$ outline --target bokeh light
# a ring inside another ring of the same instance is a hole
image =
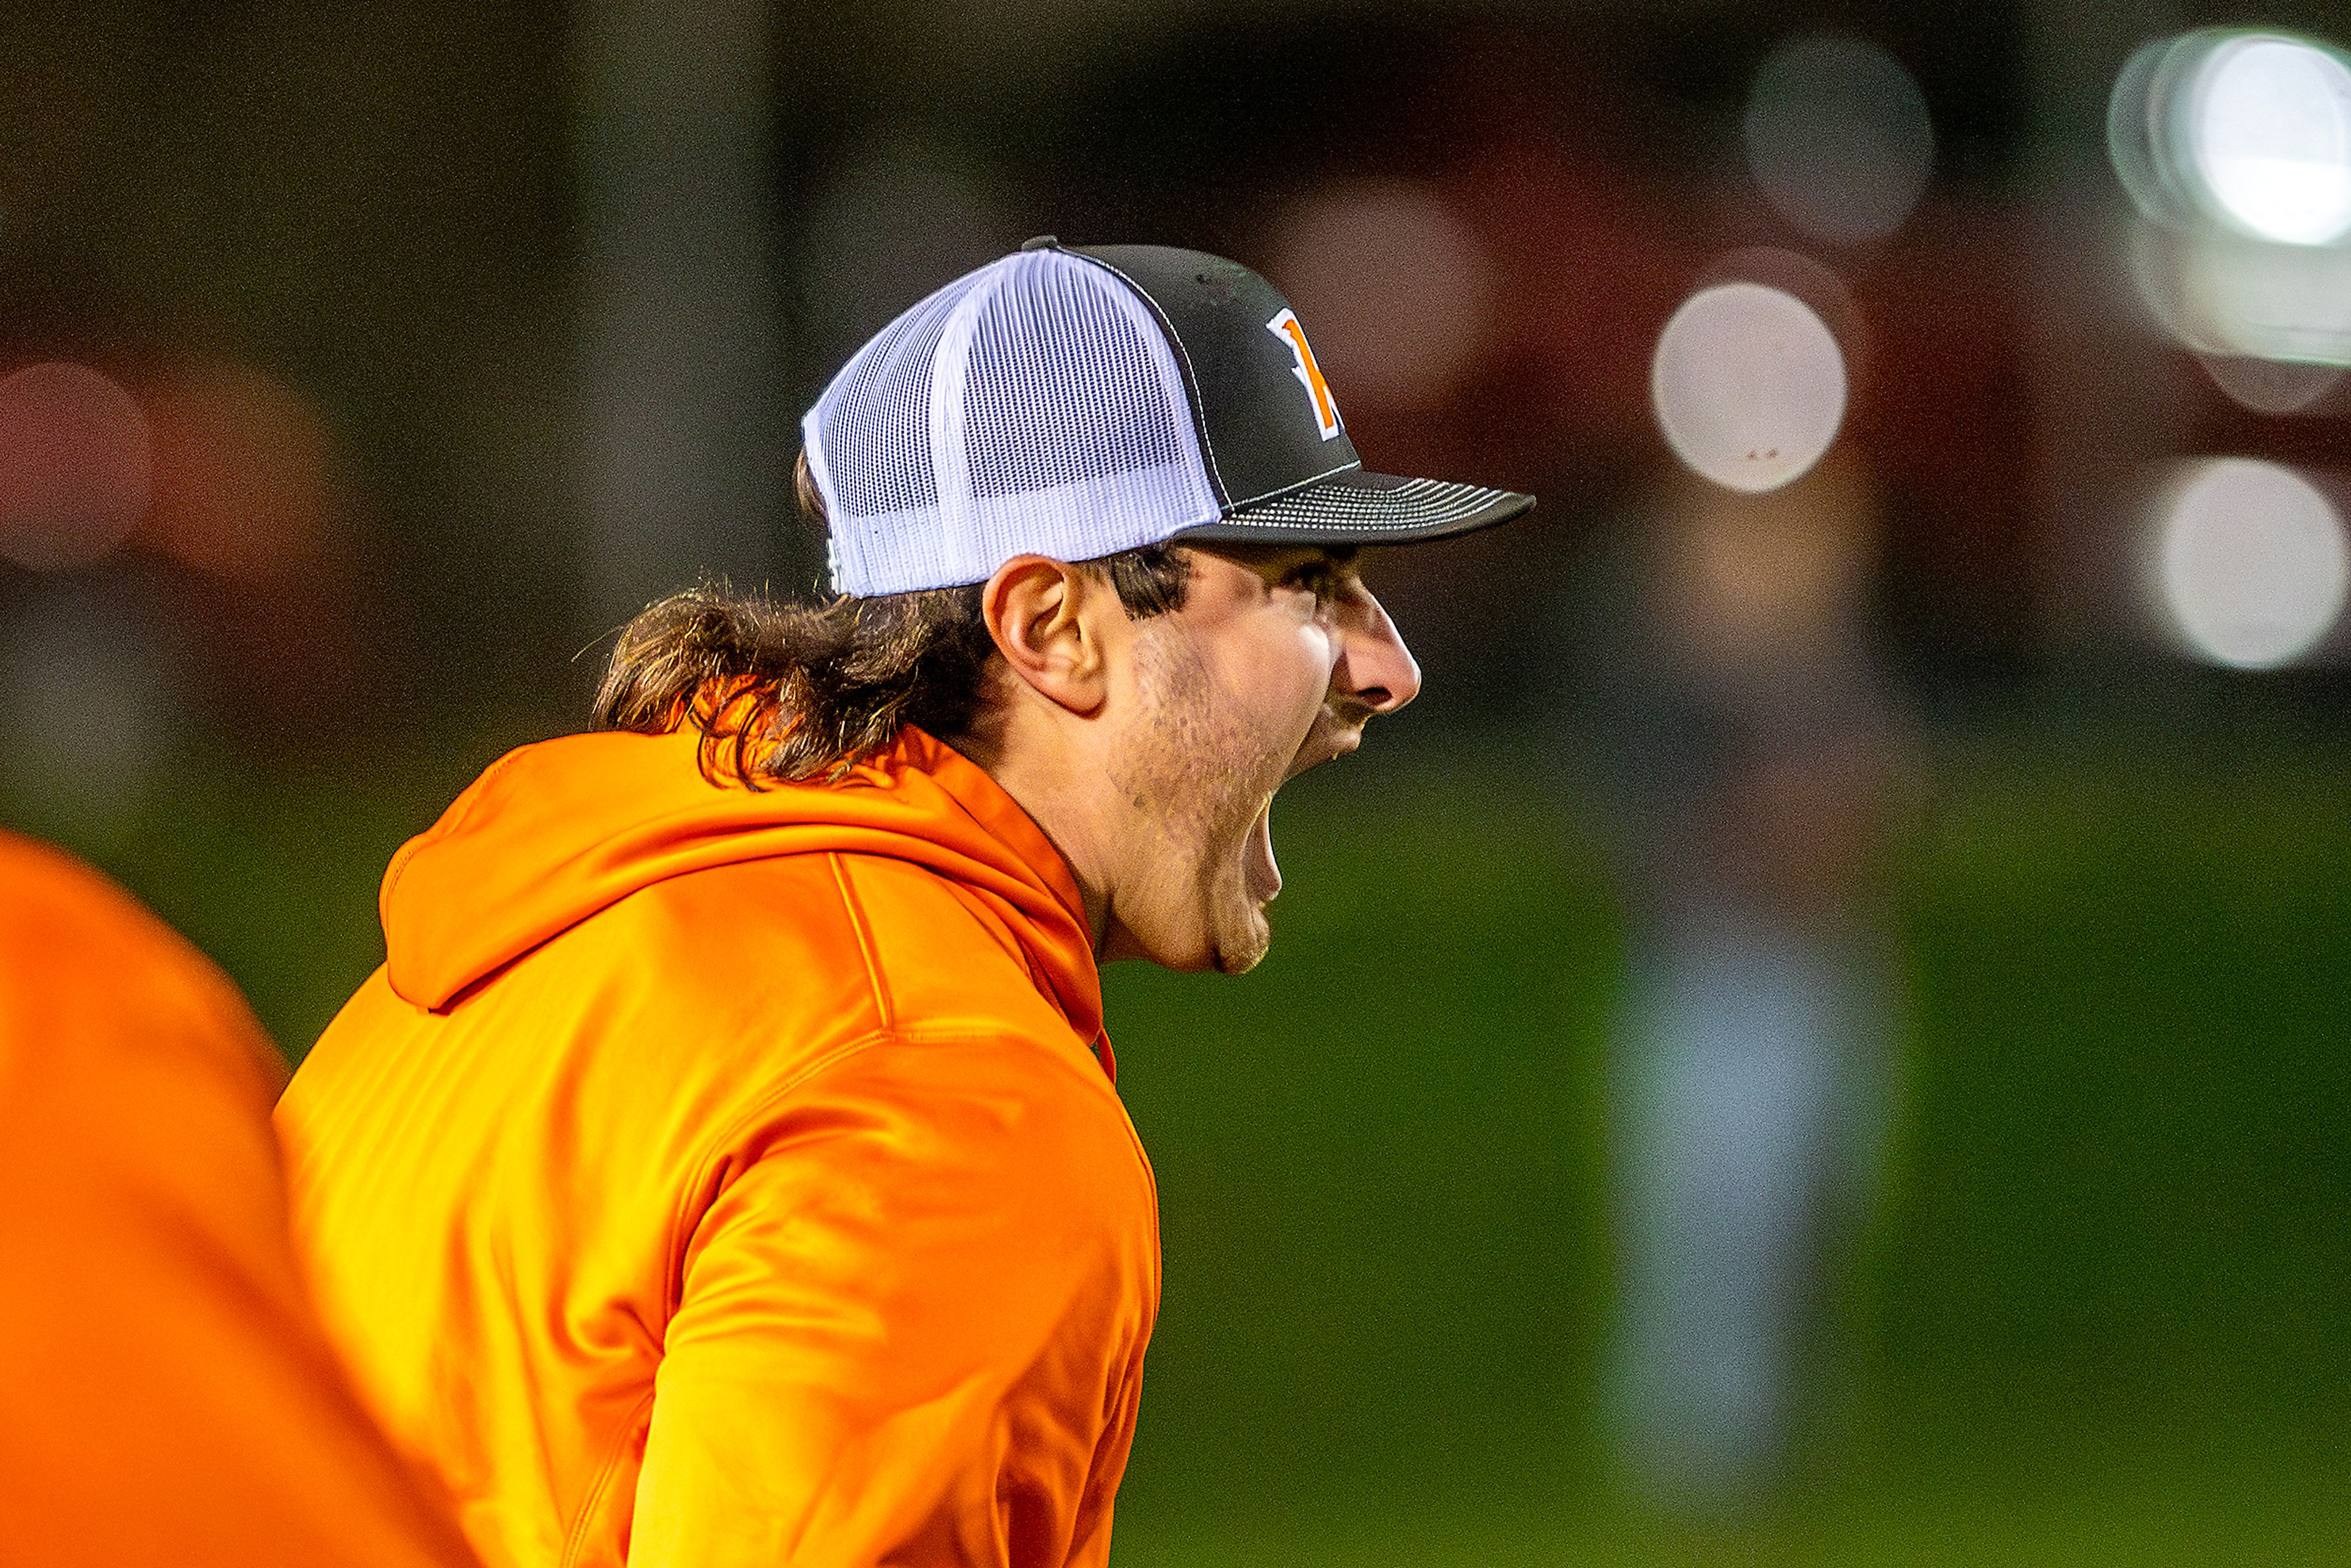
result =
[[[1700,476],[1734,490],[1757,493],[1786,484],[1813,466],[1834,441],[1843,421],[1848,390],[1844,361],[1835,338],[1811,307],[1782,289],[1735,280],[1701,289],[1677,309],[1658,340],[1652,368],[1652,397],[1663,434],[1677,456]]]
[[[2167,491],[2160,509],[2156,567],[2164,606],[2192,653],[2214,663],[2242,669],[2267,669],[2288,664],[2309,653],[2336,622],[2351,580],[2351,555],[2337,510],[2314,485],[2282,464],[2230,457],[2209,461],[2187,470]]]
[[[1908,71],[1886,51],[1865,40],[1834,35],[1812,35],[1785,42],[1766,59],[1752,83],[1743,120],[1744,140],[1753,176],[1765,196],[1788,222],[1814,239],[1848,246],[1883,238],[1897,229],[1915,207],[1933,170],[1934,133],[1926,100]]]
[[[1312,332],[1318,359],[1350,407],[1419,413],[1440,404],[1476,368],[1489,335],[1494,292],[1491,266],[1478,238],[1434,190],[1415,182],[1393,178],[1352,181],[1312,193],[1288,204],[1275,223],[1268,276],[1281,287]]]
[[[141,542],[194,569],[233,580],[257,582],[318,559],[331,528],[335,507],[332,438],[319,412],[296,390],[258,367],[208,360],[183,365],[158,379],[152,395],[156,448],[153,506]]]
[[[2191,157],[2220,210],[2255,236],[2292,244],[2324,244],[2351,229],[2351,70],[2335,53],[2297,39],[2252,35],[2222,41],[2206,57],[2195,78],[2189,124]]]
[[[87,565],[106,556],[129,537],[147,509],[151,492],[153,444],[147,418],[131,394],[107,375],[86,365],[43,361],[0,378],[0,557],[36,570],[58,570]]]
[[[2199,354],[2198,360],[2215,384],[2238,405],[2259,413],[2278,415],[2305,412],[2333,393],[2344,380],[2345,371],[2337,366],[2290,362],[2240,356]]]
[[[2109,103],[2108,143],[2116,172],[2146,216],[2183,230],[2221,231],[2275,246],[2329,246],[2351,231],[2351,62],[2327,44],[2278,34],[2212,29],[2191,33],[2139,49],[2119,75]]]
[[[2133,56],[2117,78],[2108,107],[2108,144],[2115,170],[2145,219],[2130,237],[2130,269],[2143,303],[2174,338],[2199,355],[2325,366],[2351,363],[2351,250],[2336,243],[2351,231],[2351,64],[2327,45],[2282,35],[2213,28],[2147,45]],[[2278,389],[2253,385],[2241,402],[2259,409]],[[2316,378],[2288,376],[2284,396]],[[2215,375],[2237,397],[2229,377]]]
[[[2180,344],[2200,354],[2325,365],[2351,364],[2351,247],[2286,246],[2262,241],[2214,225],[2184,230],[2141,223],[2132,236],[2130,265],[2140,298],[2153,316]]]

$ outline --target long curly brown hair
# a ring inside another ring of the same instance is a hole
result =
[[[982,584],[862,598],[842,595],[815,603],[778,602],[763,593],[737,594],[722,583],[706,583],[649,605],[622,629],[593,701],[596,729],[664,734],[689,723],[702,732],[704,770],[757,789],[770,782],[838,781],[865,759],[888,747],[906,723],[949,742],[967,735],[984,702],[996,651],[982,618]],[[1080,563],[1108,577],[1128,613],[1140,618],[1181,609],[1189,581],[1189,560],[1179,547],[1156,546]],[[824,526],[824,507],[802,454],[794,475],[800,509],[813,525]]]

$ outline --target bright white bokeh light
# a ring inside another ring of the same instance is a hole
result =
[[[2307,653],[2336,622],[2351,580],[2351,554],[2337,511],[2316,487],[2287,467],[2262,460],[2214,459],[2189,471],[2168,494],[2160,522],[2157,569],[2165,604],[2193,652],[2215,663],[2243,669],[2273,669]]]
[[[1759,188],[1784,218],[1812,237],[1836,244],[1855,244],[1883,238],[1899,226],[1913,210],[1931,173],[1935,138],[1925,98],[1906,68],[1887,52],[1862,39],[1817,34],[1785,42],[1763,63],[1751,87],[1742,126],[1750,164]]]
[[[2294,39],[2257,36],[2229,39],[2212,49],[2197,72],[2188,123],[2191,156],[2199,176],[2224,214],[2256,236],[2293,245],[2317,245],[2333,241],[2351,228],[2351,68],[2331,51]]]
[[[1844,357],[1833,334],[1810,308],[1788,292],[1750,282],[1734,281],[1706,287],[1685,301],[1664,328],[1652,363],[1652,395],[1664,436],[1676,454],[1698,475],[1730,489],[1751,493],[1777,488],[1808,471],[1835,439],[1844,410],[1848,387]]]
[[[2155,222],[2134,225],[2128,242],[2127,262],[2140,298],[2155,319],[2186,348],[2199,354],[2325,367],[2351,366],[2351,246],[2282,246],[2209,224],[2183,230]]]

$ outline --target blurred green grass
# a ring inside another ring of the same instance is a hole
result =
[[[1600,1103],[1604,1030],[1622,941],[1587,820],[1524,760],[1479,772],[1423,764],[1380,783],[1311,779],[1276,821],[1288,883],[1272,958],[1237,985],[1121,969],[1109,981],[1125,1093],[1160,1171],[1170,1285],[1121,1535],[1125,1562],[2320,1562],[2351,1546],[2351,775],[2325,752],[2205,758],[1993,741],[1947,754],[1934,807],[1898,856],[1893,887],[1910,978],[1890,1180],[1852,1303],[1861,1340],[1855,1406],[1779,1505],[1740,1528],[1691,1533],[1644,1517],[1610,1490],[1591,1421],[1593,1363],[1608,1302]]]
[[[1608,1301],[1600,1082],[1622,928],[1577,792],[1524,756],[1366,758],[1300,780],[1276,809],[1285,880],[1272,956],[1241,981],[1116,967],[1106,980],[1123,1089],[1159,1172],[1168,1283],[1118,1536],[1123,1564],[1589,1563],[2301,1563],[2341,1559],[2351,1545],[2351,768],[2309,747],[2198,758],[2122,747],[1980,738],[1941,758],[1937,804],[1900,854],[1895,883],[1912,990],[1890,1181],[1855,1295],[1862,1347],[1852,1420],[1776,1508],[1711,1532],[1646,1519],[1609,1491],[1591,1419],[1592,1369]],[[234,768],[176,775],[140,821],[83,847],[216,956],[297,1055],[381,955],[373,889],[391,851],[430,821],[485,756],[320,774]]]

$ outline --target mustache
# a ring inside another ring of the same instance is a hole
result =
[[[1283,782],[1357,748],[1374,710],[1367,706],[1350,702],[1335,701],[1325,705],[1283,774]]]

